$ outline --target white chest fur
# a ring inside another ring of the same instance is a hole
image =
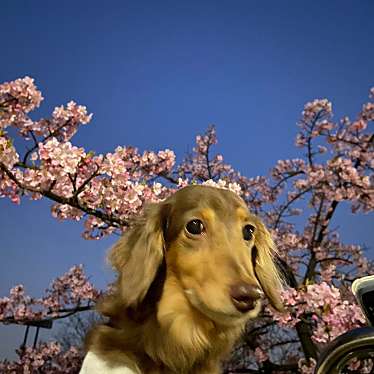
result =
[[[138,374],[138,373],[124,366],[120,367],[111,367],[103,360],[93,352],[88,352],[83,362],[80,372],[80,374]]]

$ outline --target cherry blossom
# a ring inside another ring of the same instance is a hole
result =
[[[25,290],[23,285],[14,286],[10,291],[7,297],[0,298],[0,322],[5,323],[27,324],[29,322],[37,320],[44,320],[62,318],[66,315],[76,311],[82,311],[91,309],[100,294],[86,277],[82,265],[72,267],[67,273],[60,277],[56,278],[46,290],[45,295],[40,298],[34,298],[26,294]]]
[[[285,291],[283,297],[285,304],[287,307],[287,312],[282,314],[274,311],[273,314],[274,318],[279,324],[287,327],[294,326],[307,316],[314,326],[314,331],[312,338],[318,343],[326,343],[348,330],[365,324],[365,318],[357,305],[342,299],[339,289],[324,282],[321,283],[308,285],[298,290],[291,288]]]
[[[362,106],[355,118],[344,117],[339,120],[334,120],[332,104],[326,99],[317,99],[305,104],[298,126],[295,143],[300,153],[298,157],[278,161],[268,174],[248,177],[242,175],[212,150],[218,143],[215,127],[210,125],[206,132],[196,137],[196,145],[178,166],[173,150],[141,151],[132,146],[122,145],[104,155],[75,145],[73,139],[80,126],[89,124],[92,116],[85,107],[72,102],[54,109],[50,117],[32,121],[28,114],[38,107],[43,99],[33,80],[27,77],[0,85],[0,196],[20,205],[25,198],[36,200],[47,198],[52,202],[51,213],[56,219],[81,221],[84,238],[96,240],[111,234],[119,234],[125,230],[133,216],[139,213],[147,202],[160,202],[180,188],[195,183],[231,190],[242,197],[252,212],[260,216],[271,231],[278,248],[278,261],[287,285],[283,295],[287,312],[281,315],[267,306],[259,319],[246,329],[244,339],[236,348],[226,370],[249,368],[255,373],[267,370],[312,373],[320,351],[328,342],[347,330],[364,325],[365,321],[349,289],[354,278],[373,272],[373,264],[365,258],[364,248],[354,243],[343,243],[334,224],[335,213],[344,202],[355,213],[368,213],[374,210],[374,137],[371,128],[374,117],[374,87],[370,92],[370,101]],[[11,289],[9,295],[0,299],[0,321],[4,323],[26,324],[31,321],[65,318],[72,313],[92,309],[100,293],[87,279],[81,266],[76,266],[53,282],[42,297],[34,298],[26,294],[24,285],[17,285]],[[72,373],[77,371],[81,357],[80,351],[73,347],[64,353],[58,344],[52,342],[35,348],[25,347],[19,351],[19,360],[12,363],[4,361],[0,364],[1,372],[51,372]],[[22,152],[14,146],[22,141],[26,146],[27,152]]]
[[[72,347],[68,350],[64,352],[58,343],[54,342],[40,344],[36,349],[29,347],[17,350],[19,357],[18,361],[10,362],[6,360],[0,362],[0,372],[5,373],[25,374],[40,373],[52,374],[59,373],[74,374],[78,373],[82,362],[83,352],[75,347]]]

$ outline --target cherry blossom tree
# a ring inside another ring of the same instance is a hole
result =
[[[19,205],[24,198],[35,200],[46,198],[52,201],[51,213],[56,219],[83,221],[83,238],[98,239],[127,229],[129,217],[138,213],[146,201],[158,202],[186,184],[199,183],[232,189],[245,200],[250,210],[261,217],[270,229],[277,243],[279,254],[278,263],[287,284],[283,295],[287,312],[279,314],[267,306],[257,320],[249,324],[242,340],[237,345],[225,370],[229,372],[271,372],[310,373],[325,344],[348,329],[363,325],[365,321],[349,290],[351,282],[357,277],[372,272],[373,266],[364,256],[363,249],[359,245],[342,243],[338,232],[332,225],[335,213],[343,201],[349,205],[353,213],[366,214],[374,209],[373,171],[374,165],[373,134],[368,127],[374,120],[374,104],[372,100],[363,106],[354,120],[344,116],[340,121],[333,121],[332,105],[327,99],[320,99],[307,103],[302,113],[295,144],[300,150],[300,158],[279,161],[267,176],[246,177],[224,162],[222,155],[212,153],[212,148],[217,142],[215,128],[210,126],[205,134],[196,137],[196,146],[180,165],[176,165],[173,150],[139,152],[135,147],[119,146],[112,153],[98,154],[73,145],[71,139],[81,126],[89,123],[92,116],[84,107],[72,102],[56,108],[49,119],[32,120],[28,114],[39,106],[43,98],[30,77],[0,85],[0,195]],[[63,318],[91,308],[100,294],[86,278],[82,266],[76,266],[52,283],[44,296],[38,299],[27,296],[22,285],[15,286],[7,297],[0,298],[0,321],[4,323],[26,324],[31,321]],[[1,363],[0,369],[6,372],[77,372],[82,354],[74,346],[65,352],[58,344],[52,342],[35,348],[21,347],[18,361]],[[25,142],[27,151],[20,155],[15,146]],[[373,99],[373,88],[369,97]]]

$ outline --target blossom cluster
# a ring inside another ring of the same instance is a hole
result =
[[[10,82],[6,82],[0,85],[0,131],[10,125],[15,125],[19,128],[27,126],[30,120],[26,114],[38,107],[43,99],[40,92],[34,84],[34,80],[30,76]]]
[[[298,367],[301,373],[304,374],[315,374],[316,360],[312,358],[309,361],[304,358],[303,358],[298,361]]]
[[[216,181],[210,179],[202,183],[202,185],[209,186],[222,189],[227,189],[239,195],[241,194],[241,188],[239,184],[235,182],[232,183],[227,181],[227,180],[220,179]]]
[[[313,332],[312,339],[318,343],[326,343],[332,340],[346,331],[356,327],[362,326],[365,322],[365,318],[358,305],[347,300],[342,299],[339,289],[324,282],[309,285],[297,290],[293,288],[287,289],[283,294],[284,302],[287,308],[287,312],[282,314],[274,311],[272,312],[275,320],[280,324],[289,328],[296,325],[303,319],[308,319],[311,326],[313,326]]]
[[[2,162],[4,166],[10,169],[12,169],[15,164],[19,161],[19,156],[14,147],[11,140],[2,133],[0,131],[0,153]]]
[[[28,113],[38,107],[43,99],[40,92],[34,84],[34,80],[29,77],[26,77],[12,82],[7,82],[0,85],[0,130],[4,129],[9,126],[13,126],[18,129],[20,134],[28,139],[33,136],[55,137],[62,141],[68,141],[76,132],[80,124],[86,124],[90,122],[93,114],[87,114],[86,107],[78,105],[71,100],[66,107],[62,106],[58,107],[53,111],[51,119],[42,119],[38,121],[32,121],[27,114]]]
[[[54,342],[50,342],[41,344],[34,349],[31,347],[20,348],[17,352],[19,356],[18,360],[11,362],[6,360],[0,361],[0,372],[4,373],[21,374],[43,373],[48,374],[76,374],[79,372],[82,362],[83,352],[75,347],[70,347],[67,351],[63,351],[58,343]]]
[[[16,203],[20,203],[20,195],[29,194],[32,199],[38,199],[46,195],[57,202],[52,208],[52,214],[59,219],[67,219],[80,220],[86,212],[90,214],[85,223],[84,237],[96,239],[121,227],[128,217],[138,211],[145,201],[159,201],[170,193],[168,188],[152,180],[161,175],[167,176],[175,164],[175,154],[167,149],[158,153],[146,151],[141,154],[134,147],[117,147],[115,152],[104,155],[96,155],[72,144],[68,141],[78,128],[79,123],[88,123],[91,117],[86,113],[86,109],[71,102],[66,107],[59,107],[54,110],[51,120],[43,120],[35,122],[29,120],[27,126],[12,121],[13,126],[19,124],[23,134],[32,134],[35,145],[25,155],[22,162],[6,132],[0,133],[0,196],[6,196]],[[14,100],[19,99],[20,94]]]
[[[205,133],[196,137],[196,145],[191,153],[177,166],[174,151],[167,149],[159,151],[140,151],[132,146],[119,146],[111,153],[99,154],[74,145],[72,138],[82,125],[88,124],[92,117],[85,107],[72,102],[56,108],[49,119],[32,120],[27,114],[39,106],[43,98],[30,77],[0,84],[0,197],[6,197],[19,204],[23,195],[33,199],[49,198],[52,202],[52,215],[58,219],[83,220],[85,239],[95,239],[125,230],[131,217],[142,209],[145,203],[162,201],[179,188],[196,183],[232,190],[244,199],[250,210],[262,218],[273,235],[285,267],[286,279],[292,287],[284,293],[288,312],[283,315],[272,312],[280,330],[293,329],[292,340],[306,338],[297,335],[295,325],[304,324],[312,328],[309,345],[322,345],[346,330],[364,323],[363,317],[351,296],[346,290],[353,278],[374,270],[373,265],[366,259],[360,246],[343,244],[336,229],[330,229],[335,210],[343,201],[349,204],[353,212],[368,212],[374,209],[373,171],[374,167],[374,137],[368,126],[374,119],[374,89],[371,90],[371,102],[364,104],[354,121],[346,117],[334,123],[331,103],[325,99],[317,99],[304,106],[295,145],[303,152],[301,157],[278,161],[267,176],[245,177],[225,163],[222,155],[213,153],[212,148],[218,143],[215,128],[211,125]],[[9,296],[0,299],[0,323],[24,323],[31,320],[63,318],[71,307],[91,307],[100,294],[85,277],[82,266],[77,266],[51,284],[45,296],[38,299],[27,296],[22,285],[13,288]],[[290,356],[286,335],[278,334],[277,339],[273,339],[274,330],[268,329],[261,339],[252,341],[250,351],[258,366],[271,361],[286,362]],[[32,371],[33,365],[48,373],[50,363],[48,355],[61,367],[64,354],[54,344],[23,352],[18,363],[2,363],[0,367],[12,372]],[[292,358],[296,370],[305,373],[312,372],[316,357],[311,357],[294,349]],[[28,147],[23,155],[17,150],[9,128],[14,128]],[[269,354],[276,345],[281,346],[278,356]],[[69,372],[70,368],[63,368],[60,372]]]
[[[50,319],[62,317],[65,313],[83,306],[90,306],[99,297],[100,293],[84,275],[83,265],[73,267],[66,273],[53,281],[43,297],[39,298],[34,298],[27,295],[23,285],[19,285],[15,286],[11,289],[8,297],[0,298],[0,322],[7,323],[15,323],[24,324],[36,320]]]
[[[178,169],[178,174],[185,178],[189,178],[193,181],[202,182],[202,181],[229,178],[235,173],[233,169],[230,165],[223,163],[223,156],[219,154],[211,157],[211,147],[217,143],[216,132],[214,126],[209,126],[205,134],[196,136],[196,145],[193,149],[193,153],[188,155]]]

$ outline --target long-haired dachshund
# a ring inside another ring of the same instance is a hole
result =
[[[282,310],[280,295],[281,280],[274,262],[274,244],[264,224],[249,212],[243,200],[231,191],[212,187],[195,185],[183,188],[161,203],[148,205],[109,253],[109,260],[119,274],[113,293],[105,297],[99,305],[99,311],[110,319],[108,323],[94,327],[87,337],[87,355],[80,373],[163,373],[208,374],[219,373],[221,360],[227,356],[248,320],[257,316],[261,308],[261,300],[266,295],[274,309]]]

